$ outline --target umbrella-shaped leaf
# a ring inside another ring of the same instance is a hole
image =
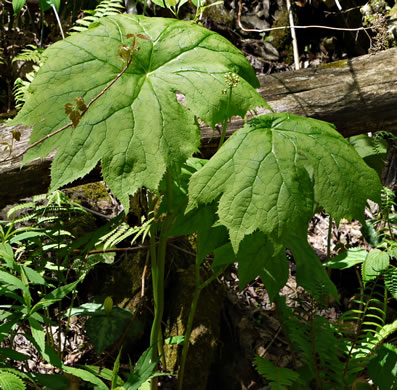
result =
[[[375,171],[369,168],[344,138],[328,123],[312,119],[285,114],[269,114],[251,120],[241,129],[234,134],[205,166],[192,176],[189,186],[189,202],[187,212],[201,204],[206,204],[220,198],[218,209],[220,222],[228,228],[235,253],[242,239],[258,229],[287,245],[296,246],[294,236],[306,235],[309,221],[316,209],[324,208],[338,221],[341,217],[362,219],[364,207],[368,198],[378,200],[381,187],[379,179]]]
[[[233,115],[245,115],[248,110],[266,104],[255,89],[259,84],[249,63],[233,45],[221,36],[191,22],[131,15],[117,15],[105,18],[83,33],[73,35],[49,47],[45,53],[47,59],[29,88],[30,97],[14,122],[34,126],[30,142],[35,142],[68,124],[71,120],[65,112],[65,105],[73,105],[75,128],[71,127],[48,138],[29,151],[25,157],[25,161],[44,156],[58,148],[51,170],[52,190],[87,174],[101,161],[103,177],[124,205],[128,208],[128,196],[144,185],[148,189],[156,190],[167,168],[172,169],[179,166],[199,148],[200,135],[197,117],[212,126]],[[229,88],[225,75],[231,72],[236,73],[241,79],[233,88],[230,101],[224,90]],[[83,103],[90,108],[85,112],[75,105],[76,100]],[[184,95],[184,102],[177,101],[177,93]],[[132,55],[132,63],[125,69]]]

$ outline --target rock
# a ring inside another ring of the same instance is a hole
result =
[[[246,52],[262,59],[266,61],[277,61],[279,58],[279,54],[276,48],[269,42],[264,42],[263,40],[249,39],[245,39],[241,41],[242,47]]]
[[[270,24],[265,20],[260,18],[256,15],[245,15],[241,16],[241,21],[244,27],[248,29],[253,29],[262,30],[270,27]]]

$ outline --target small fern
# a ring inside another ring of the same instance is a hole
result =
[[[386,131],[377,131],[372,138],[373,140],[373,147],[375,152],[377,153],[380,151],[378,150],[381,140],[388,139],[392,142],[392,144],[396,149],[397,147],[397,136],[394,134],[390,132]]]
[[[397,205],[394,200],[396,198],[396,194],[390,189],[386,187],[382,187],[381,198],[381,211],[384,217],[387,219],[397,206]]]
[[[32,201],[23,203],[15,206],[10,209],[7,214],[7,218],[13,221],[9,223],[16,224],[26,222],[33,222],[34,226],[39,226],[45,223],[61,223],[66,217],[70,217],[74,215],[82,215],[88,213],[80,206],[72,202],[60,191],[56,191],[50,194],[39,195],[33,197]]]
[[[342,360],[345,347],[343,340],[337,337],[337,330],[333,327],[331,323],[324,318],[314,314],[305,312],[299,314],[299,308],[296,308],[297,314],[290,308],[286,305],[284,297],[277,297],[276,303],[282,327],[288,337],[293,350],[301,355],[303,360],[304,366],[298,370],[303,373],[302,377],[308,386],[324,389],[343,388],[342,378],[344,367]]]
[[[338,326],[344,339],[348,347],[347,358],[343,377],[346,384],[352,384],[355,379],[358,375],[366,370],[369,361],[373,356],[375,352],[385,341],[389,336],[397,330],[397,320],[390,324],[385,324],[387,304],[387,296],[386,291],[380,283],[380,277],[377,280],[369,284],[353,302],[358,307],[348,311],[341,316],[338,321]],[[346,324],[354,324],[346,328]]]
[[[36,64],[38,64],[42,63],[43,59],[43,55],[44,49],[38,47],[32,44],[28,44],[26,49],[21,50],[23,51],[13,58],[12,62],[19,61],[30,62],[30,61]]]
[[[97,21],[101,18],[107,16],[118,14],[125,8],[120,0],[102,0],[98,6],[93,10],[85,11],[83,12],[89,14],[81,19],[76,20],[76,25],[71,29],[71,33],[79,32],[87,30],[91,24]]]
[[[13,89],[13,93],[15,100],[15,106],[17,110],[21,109],[24,103],[27,99],[29,94],[28,89],[29,86],[44,61],[43,53],[43,49],[39,48],[32,44],[30,44],[19,54],[13,58],[12,62],[18,61],[31,62],[33,63],[33,70],[25,75],[25,79],[19,78],[15,80]]]
[[[395,299],[397,299],[397,268],[393,267],[389,267],[384,274],[384,280],[386,287],[388,291],[393,297]]]
[[[272,362],[257,356],[254,360],[254,365],[259,374],[260,374],[271,383],[269,383],[271,389],[286,390],[288,386],[292,385],[296,382],[300,380],[299,374],[291,369],[285,368],[280,368],[275,366]]]
[[[97,244],[98,245],[102,244],[104,250],[115,246],[127,238],[132,237],[131,245],[137,241],[140,236],[141,238],[141,242],[143,242],[149,233],[151,225],[154,221],[154,217],[147,220],[146,221],[143,216],[143,221],[141,225],[131,227],[125,222],[121,223],[108,233],[102,236]]]

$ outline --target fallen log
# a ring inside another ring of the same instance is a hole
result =
[[[276,112],[284,112],[316,118],[334,123],[340,133],[347,137],[357,134],[380,130],[397,132],[397,47],[372,55],[368,55],[323,65],[319,67],[290,72],[259,76],[261,86],[260,93]],[[12,130],[19,130],[21,137],[20,141],[14,141],[11,157],[6,149],[0,152],[0,208],[21,198],[46,192],[50,182],[50,167],[53,154],[42,160],[38,159],[27,164],[21,169],[22,157],[7,159],[21,154],[28,145],[31,128],[20,126],[14,127],[3,125],[0,129],[0,142],[12,142]],[[206,157],[211,156],[216,149],[219,139],[219,134],[204,125],[201,130],[202,138],[201,152]],[[100,181],[100,168],[98,167],[81,181],[70,184],[71,186],[86,182]],[[232,119],[227,134],[231,134],[243,125],[242,119]]]

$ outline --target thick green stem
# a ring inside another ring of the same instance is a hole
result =
[[[155,265],[152,261],[153,296],[154,298],[154,316],[151,333],[150,344],[153,349],[152,356],[153,360],[157,360],[159,355],[163,355],[161,331],[161,325],[164,309],[164,282],[165,260],[167,239],[163,234],[160,239],[157,255],[157,261]]]
[[[182,390],[183,386],[183,381],[188,351],[190,345],[189,341],[192,330],[193,322],[199,299],[201,292],[201,287],[196,285],[195,288],[192,301],[188,319],[185,335],[182,353],[180,366],[178,374],[178,390]],[[197,263],[196,265],[196,274],[197,272]],[[199,268],[198,272],[200,272],[200,266]]]
[[[221,137],[219,142],[218,149],[218,151],[223,144],[226,136],[227,125],[228,123],[228,119],[227,116],[223,123]],[[228,100],[226,114],[227,115],[229,111],[229,109],[232,93],[232,87],[230,87],[228,91]]]
[[[156,235],[157,233],[156,224],[153,223],[150,228],[150,245],[151,259],[152,279],[152,283],[153,295],[156,297],[155,293],[158,289],[158,282],[157,271],[158,267],[157,262],[157,254]],[[157,347],[157,343],[152,341],[152,333],[151,335],[150,344],[153,348],[152,351],[152,359],[156,359],[158,354]],[[149,194],[149,213],[154,213],[154,207],[153,194]],[[154,311],[156,314],[156,298],[154,300],[155,306]],[[153,333],[153,327],[152,330]]]
[[[166,363],[163,348],[163,339],[161,330],[161,326],[164,310],[164,281],[165,269],[166,253],[168,238],[168,233],[174,221],[175,217],[171,210],[172,204],[172,182],[170,173],[167,171],[166,175],[168,206],[168,212],[162,224],[158,246],[156,251],[156,244],[155,240],[156,234],[155,227],[151,233],[152,275],[154,306],[154,316],[150,338],[150,344],[152,348],[152,360],[156,362],[161,355],[163,367],[166,370]],[[157,389],[157,381],[152,379],[152,390]],[[151,202],[149,205],[153,211],[153,205]]]
[[[192,330],[193,326],[193,323],[198,303],[200,297],[201,291],[220,275],[224,270],[225,268],[220,269],[216,272],[208,279],[202,283],[201,282],[200,267],[201,263],[200,259],[196,255],[195,270],[195,289],[193,295],[192,301],[187,323],[182,352],[181,359],[180,367],[178,373],[178,390],[182,390],[183,386],[184,373],[186,364],[189,347],[190,343],[189,343]],[[198,235],[197,241],[199,241],[201,235]]]

